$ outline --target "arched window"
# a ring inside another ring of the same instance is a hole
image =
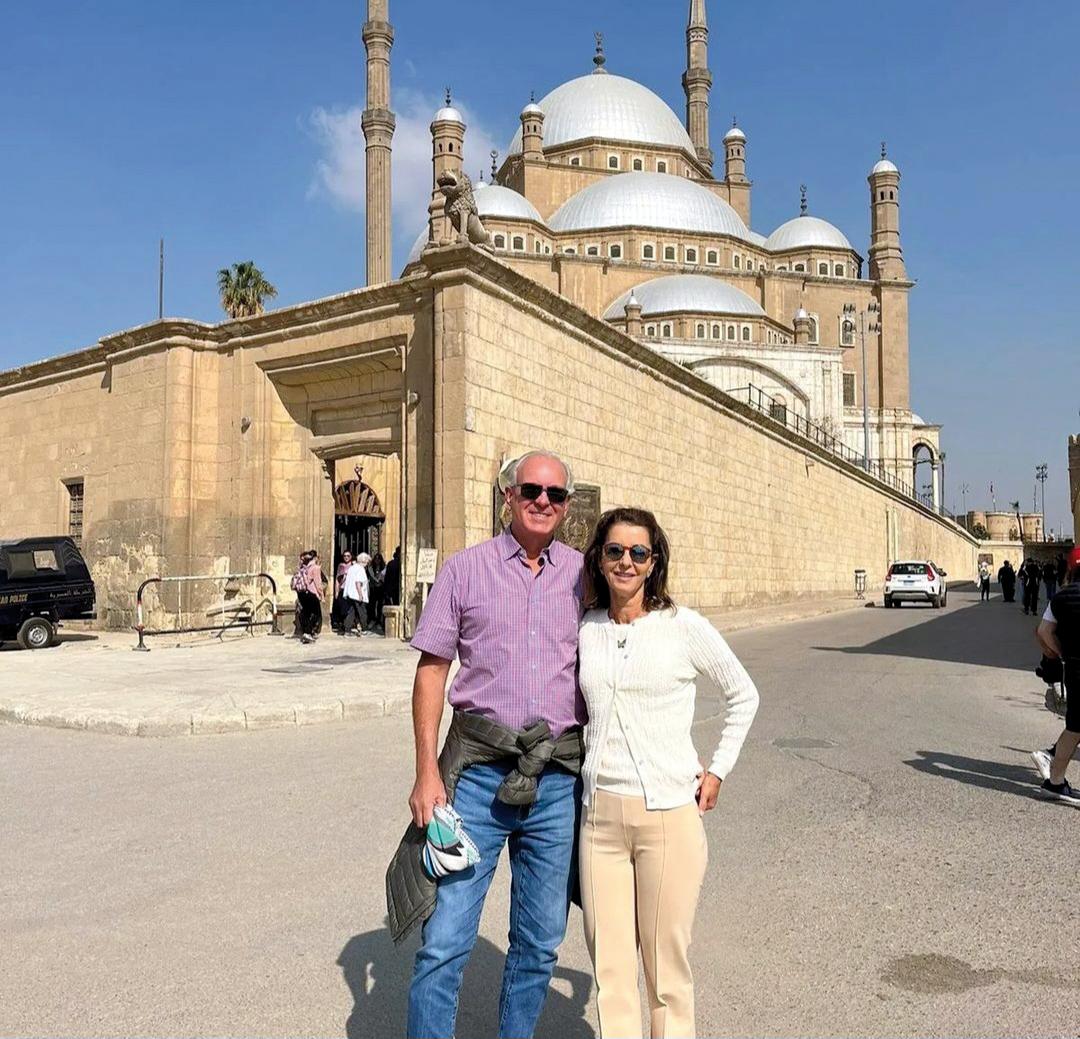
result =
[[[788,269],[786,265],[778,265],[776,269],[777,272],[787,272]]]
[[[736,327],[732,324],[727,325],[727,340],[732,341],[736,341]]]
[[[714,323],[711,328],[711,337],[714,339],[721,339],[722,335],[721,325]]]
[[[733,265],[735,269],[741,269],[742,259],[740,255],[736,254],[733,257]]]
[[[517,251],[524,251],[525,247],[525,240],[523,236],[514,236],[512,239],[512,248]]]
[[[676,250],[675,246],[670,245],[664,247],[664,260],[674,262],[676,259]]]
[[[535,253],[540,254],[542,250],[541,242],[538,239],[534,241]]]
[[[581,160],[580,156],[571,156],[569,162],[569,166],[577,167],[581,165]]]
[[[748,271],[753,271],[755,266],[753,259],[748,258],[746,266]]]
[[[563,252],[566,255],[576,255],[576,248],[572,246],[564,247]]]
[[[839,277],[845,277],[845,268],[843,264],[834,264],[834,276]]]
[[[698,323],[696,326],[696,336],[698,339],[702,339],[706,338],[706,325],[703,323]]]
[[[890,201],[895,199],[894,191],[890,189],[889,193],[889,197]]]
[[[621,259],[622,255],[622,249],[621,244],[615,243],[609,245],[609,257],[612,259]]]
[[[855,334],[855,326],[853,322],[847,319],[843,319],[841,326],[841,345],[848,347],[854,346]]]
[[[607,164],[609,169],[619,169],[619,156],[615,154],[608,156]]]
[[[655,246],[651,244],[644,244],[642,247],[642,258],[645,260],[655,260]]]
[[[686,247],[685,252],[686,262],[689,263],[696,264],[698,256],[697,249],[693,247]]]
[[[591,256],[599,256],[599,245],[588,245],[586,248],[586,255]]]
[[[717,265],[719,261],[719,255],[717,250],[713,249],[714,250],[708,250],[706,254],[706,262],[710,265]]]
[[[656,325],[651,324],[646,327],[646,335],[651,337],[655,337],[656,333]]]
[[[662,336],[669,338],[672,336],[672,326],[669,322],[662,325]]]
[[[792,269],[796,272],[805,272],[805,265],[802,263],[796,263]]]
[[[743,325],[741,329],[741,338],[743,342],[751,342],[751,326],[747,325]]]
[[[632,167],[633,171],[643,171],[644,166],[643,163],[643,159],[639,157],[635,157],[632,161]]]
[[[818,267],[818,274],[822,276],[828,276],[829,272],[829,267],[828,263],[824,262],[819,262]]]
[[[810,325],[809,334],[809,342],[813,344],[817,344],[819,340],[818,320],[816,316],[810,316],[809,321]]]
[[[502,234],[495,234],[493,242],[495,249],[505,249],[506,245],[506,237]]]
[[[668,163],[664,160],[657,160],[656,167],[656,171],[660,173],[668,173]]]

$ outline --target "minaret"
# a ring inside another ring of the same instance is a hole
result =
[[[709,95],[714,78],[708,68],[708,32],[705,0],[691,0],[686,34],[687,46],[687,68],[682,81],[687,100],[686,127],[700,161],[711,171],[713,163],[713,154],[709,146]]]
[[[363,27],[362,37],[367,51],[367,97],[361,123],[366,142],[366,265],[368,285],[391,280],[392,244],[391,209],[391,158],[395,119],[390,107],[390,53],[394,38],[393,29],[389,22],[388,0],[368,0],[368,18]]]
[[[725,147],[725,180],[729,183],[749,183],[746,174],[746,135],[738,126],[733,118],[732,127],[727,132],[723,139]]]
[[[1068,454],[1071,504],[1074,520],[1074,543],[1080,546],[1080,434],[1076,435],[1070,435],[1068,443]]]
[[[520,120],[522,125],[523,159],[527,161],[543,161],[543,127],[545,115],[541,108],[535,103],[534,95],[528,105],[521,111]]]
[[[882,142],[880,159],[873,168],[868,178],[871,200],[871,242],[869,252],[869,272],[872,280],[907,280],[900,241],[899,218],[899,189],[900,173],[896,165],[886,158],[886,142]]]

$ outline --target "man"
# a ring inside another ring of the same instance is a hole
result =
[[[1009,560],[1005,560],[997,575],[1002,591],[1004,602],[1013,602],[1015,593],[1016,575]]]
[[[1080,549],[1074,549],[1067,560],[1067,585],[1058,592],[1047,608],[1037,631],[1037,639],[1045,655],[1062,661],[1066,702],[1065,728],[1055,744],[1052,758],[1048,751],[1033,751],[1032,756],[1043,780],[1041,790],[1049,798],[1080,807],[1080,792],[1071,787],[1066,778],[1067,766],[1080,743]]]
[[[1047,560],[1043,565],[1041,572],[1042,579],[1046,590],[1047,602],[1051,601],[1056,593],[1058,584],[1057,571],[1057,567],[1053,561]]]
[[[400,578],[401,574],[400,561],[400,546],[397,546],[391,559],[387,564],[384,582],[384,592],[386,604],[398,606],[400,600]]]
[[[369,587],[366,563],[370,558],[366,553],[361,553],[350,565],[343,576],[343,591],[344,605],[342,621],[342,632],[347,635],[359,635],[364,633],[367,626],[367,604],[369,597]]]
[[[978,575],[981,595],[980,602],[988,602],[990,598],[991,576],[991,569],[986,559],[979,562]]]
[[[505,467],[499,481],[513,521],[502,535],[453,555],[441,569],[411,642],[421,652],[412,693],[417,776],[409,801],[414,822],[387,875],[388,904],[395,941],[428,912],[409,994],[407,1035],[413,1039],[453,1037],[462,973],[474,945],[483,903],[501,853],[508,841],[512,880],[508,948],[498,1008],[498,1037],[527,1039],[533,1035],[565,932],[571,892],[576,875],[575,852],[585,711],[576,676],[577,630],[581,615],[583,557],[553,537],[565,516],[574,481],[568,465],[552,453],[531,452]],[[482,856],[478,865],[445,877],[417,898],[416,838],[448,797]],[[448,695],[455,714],[441,757],[436,753],[446,680],[455,655],[461,666]]]
[[[1024,593],[1023,602],[1025,615],[1037,615],[1038,609],[1040,578],[1040,568],[1034,560],[1029,559],[1025,562],[1023,574],[1023,583]]]

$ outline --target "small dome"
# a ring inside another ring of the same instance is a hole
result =
[[[588,74],[563,84],[542,98],[538,105],[545,115],[545,147],[551,147],[583,139],[598,138],[679,148],[691,155],[696,154],[693,144],[681,120],[663,100],[643,85],[620,76]],[[522,132],[519,128],[510,146],[509,155],[521,154],[522,149]]]
[[[641,305],[632,289],[631,292],[625,303],[624,309],[628,309],[632,307],[640,307]]]
[[[697,183],[685,177],[649,172],[629,172],[606,177],[586,187],[566,201],[552,216],[549,222],[552,230],[559,232],[600,229],[620,226],[722,235],[748,240],[749,232],[739,216],[728,203]]]
[[[848,239],[838,228],[826,221],[812,216],[802,215],[788,221],[775,230],[766,241],[763,247],[775,252],[814,247],[855,251]]]
[[[611,304],[604,315],[606,320],[620,319],[625,315],[625,308],[631,296],[636,296],[642,308],[643,316],[685,312],[762,317],[765,313],[761,306],[747,294],[725,282],[707,275],[688,274],[667,276],[651,280],[622,295]]]
[[[886,158],[881,158],[871,170],[871,175],[875,175],[881,173],[899,173],[898,167],[891,161]]]
[[[522,117],[534,116],[538,115],[543,117],[545,114],[542,108],[538,104],[531,102],[525,106],[521,113]]]
[[[912,415],[912,422],[913,426],[926,426],[927,424],[919,415],[913,412]]]
[[[464,119],[460,111],[451,106],[444,106],[437,111],[432,122],[454,122],[464,125]]]
[[[736,126],[731,127],[723,137],[724,142],[740,140],[745,142],[746,138],[745,133],[739,128]]]
[[[809,320],[809,313],[801,306],[796,312],[794,318],[796,321],[801,320]]]

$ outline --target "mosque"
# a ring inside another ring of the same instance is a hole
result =
[[[807,209],[766,234],[752,226],[751,135],[735,124],[724,132],[721,157],[711,147],[706,0],[690,0],[686,29],[685,120],[647,87],[610,71],[599,36],[592,70],[524,103],[511,144],[489,178],[472,186],[461,162],[468,127],[449,96],[432,118],[432,196],[403,270],[392,270],[391,176],[395,119],[389,98],[393,29],[387,0],[368,0],[366,110],[366,286],[340,295],[214,324],[174,317],[104,336],[88,347],[0,373],[0,538],[67,531],[81,543],[98,585],[98,617],[111,628],[132,624],[136,588],[147,576],[167,577],[149,611],[162,625],[206,617],[234,575],[271,574],[282,588],[299,551],[315,545],[329,568],[344,550],[401,551],[403,635],[422,606],[421,553],[426,564],[491,535],[500,523],[497,477],[506,459],[542,445],[573,464],[578,488],[565,536],[581,541],[602,509],[629,503],[654,509],[673,542],[673,587],[680,600],[705,611],[849,592],[856,569],[876,580],[896,558],[931,558],[959,575],[974,573],[977,541],[941,511],[940,430],[911,412],[908,353],[908,279],[900,238],[900,170],[883,152],[868,173],[870,236],[865,257],[842,230]],[[927,493],[917,494],[916,466],[931,466]]]

